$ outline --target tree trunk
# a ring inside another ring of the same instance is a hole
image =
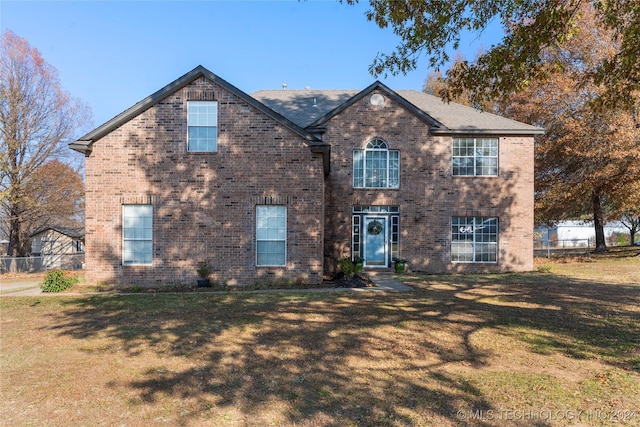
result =
[[[19,256],[20,239],[19,230],[20,229],[18,219],[14,216],[12,216],[9,221],[9,241],[7,253],[8,257],[15,257]]]
[[[600,195],[595,191],[592,196],[592,203],[593,209],[594,221],[596,244],[595,253],[601,253],[609,251],[606,245],[604,231],[604,219],[602,209]]]
[[[24,231],[23,216],[20,211],[20,207],[16,205],[9,212],[9,241],[7,253],[8,257],[23,257],[27,256],[27,239]]]
[[[19,257],[19,253],[18,253],[20,245],[19,225],[18,218],[12,215],[9,222],[9,243],[7,253],[11,260],[8,267],[10,272],[17,272],[17,261],[15,257]]]

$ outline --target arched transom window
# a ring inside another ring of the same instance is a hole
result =
[[[384,140],[377,138],[368,142],[364,150],[354,150],[353,155],[353,163],[354,167],[353,180],[353,186],[356,188],[399,188],[400,155],[398,150],[389,150],[388,145]]]

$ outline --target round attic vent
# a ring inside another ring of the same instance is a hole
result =
[[[371,95],[370,100],[371,105],[378,106],[384,105],[385,99],[381,94],[376,93],[376,94]]]

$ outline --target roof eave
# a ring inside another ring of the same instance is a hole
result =
[[[68,144],[69,148],[73,150],[81,153],[85,155],[89,155],[91,153],[92,149],[92,141],[79,140]]]
[[[79,239],[84,238],[85,235],[84,228],[79,228],[71,229],[62,227],[52,226],[48,226],[33,233],[28,236],[30,238],[46,231],[51,230],[64,235],[68,237],[73,238]]]
[[[480,135],[504,135],[527,136],[536,136],[545,134],[545,130],[540,128],[534,129],[483,129],[473,128],[453,129],[432,127],[430,132],[435,135],[469,135],[473,134]]]

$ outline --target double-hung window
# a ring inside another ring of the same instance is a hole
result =
[[[217,152],[217,131],[218,105],[217,101],[188,101],[187,106],[188,145],[188,152]]]
[[[482,263],[497,263],[498,218],[494,217],[452,217],[451,246],[451,262]]]
[[[123,236],[122,259],[123,265],[150,265],[152,262],[152,239],[153,209],[151,205],[123,205],[123,223],[122,230]]]
[[[399,188],[400,179],[400,153],[396,150],[389,150],[386,142],[381,139],[374,139],[368,142],[364,150],[354,150],[353,155],[353,184],[354,188]]]
[[[256,266],[286,266],[286,207],[277,205],[260,205],[256,207]]]
[[[467,137],[465,138],[453,138],[453,176],[498,176],[498,138],[479,138]]]

